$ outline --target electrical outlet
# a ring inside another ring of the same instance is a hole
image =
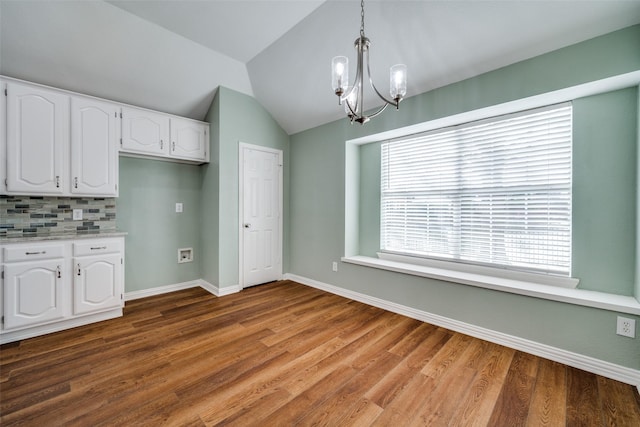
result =
[[[73,209],[73,220],[82,220],[83,218],[83,209]]]
[[[626,318],[619,316],[617,318],[617,326],[616,333],[619,335],[628,337],[635,338],[635,319]]]
[[[178,203],[175,204],[175,212],[178,213],[182,213],[183,211],[183,204],[178,202]]]
[[[338,270],[338,264],[337,262],[333,262],[332,265],[332,270],[335,272],[339,271]]]

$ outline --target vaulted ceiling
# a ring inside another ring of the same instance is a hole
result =
[[[32,1],[0,0],[0,74],[102,97],[197,119],[203,119],[218,86],[222,85],[256,98],[290,135],[340,118],[344,116],[330,87],[330,61],[334,55],[348,55],[354,75],[355,55],[353,45],[360,28],[360,2],[351,0],[134,0]],[[640,0],[549,1],[539,0],[470,0],[430,1],[377,0],[365,3],[365,30],[372,43],[370,52],[373,78],[382,93],[388,89],[388,68],[395,63],[407,63],[409,79],[408,97],[613,31],[640,23]]]

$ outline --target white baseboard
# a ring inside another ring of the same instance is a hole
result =
[[[199,286],[216,296],[220,297],[228,295],[239,292],[243,289],[238,285],[223,287],[221,288],[208,282],[204,280],[200,279],[199,282]]]
[[[125,301],[128,301],[153,296],[196,287],[200,287],[214,295],[219,297],[239,292],[242,288],[238,285],[220,288],[202,279],[196,280],[158,287],[135,291],[125,293]]]
[[[544,344],[452,319],[374,297],[293,274],[287,273],[284,278],[370,305],[438,326],[538,356],[622,382],[636,386],[640,393],[640,371]]]
[[[201,280],[196,280],[192,281],[185,282],[169,285],[151,288],[137,291],[127,292],[125,294],[125,301],[128,301],[168,293],[180,290],[187,289],[200,286]]]

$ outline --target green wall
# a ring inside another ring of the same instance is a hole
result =
[[[119,197],[117,201],[117,228],[129,233],[124,240],[126,245],[125,270],[125,292],[131,292],[199,279],[202,260],[200,240],[201,185],[200,170],[198,166],[145,159],[119,157]],[[177,250],[191,246],[194,250],[194,262],[177,264]],[[183,203],[184,213],[175,213],[175,202]]]
[[[574,137],[573,160],[573,183],[572,266],[573,276],[581,280],[579,288],[630,296],[634,295],[636,236],[636,173],[638,112],[637,108],[638,90],[635,87],[580,99],[573,102],[573,133]]]
[[[117,227],[129,233],[126,239],[126,262],[125,266],[126,292],[142,290],[194,280],[203,279],[219,288],[239,286],[238,229],[238,150],[239,142],[279,149],[284,153],[284,206],[283,217],[285,224],[288,218],[288,187],[289,137],[262,106],[254,98],[220,86],[205,119],[210,123],[210,163],[201,166],[126,157],[120,157],[120,196],[117,202]],[[194,247],[194,263],[177,264],[177,248]],[[285,226],[283,241],[283,272],[288,271],[288,233]],[[175,202],[184,203],[184,213],[175,214]]]
[[[239,285],[239,239],[238,160],[240,142],[283,150],[284,165],[283,182],[284,194],[284,205],[283,220],[285,224],[288,218],[289,144],[289,137],[265,109],[254,98],[220,86],[208,115],[208,121],[216,124],[216,133],[212,130],[211,152],[213,157],[209,166],[203,169],[203,228],[212,227],[218,231],[207,230],[204,235],[204,256],[206,260],[216,264],[216,268],[205,266],[204,279],[220,288],[230,287]],[[283,261],[288,259],[288,234],[285,227],[283,239]],[[287,271],[288,265],[284,262],[282,271]]]
[[[640,24],[632,27],[572,46],[407,99],[398,111],[388,111],[364,126],[352,125],[345,119],[291,136],[290,215],[290,273],[453,319],[640,370],[640,336],[634,339],[617,336],[615,330],[617,313],[608,311],[428,279],[344,263],[340,264],[338,272],[331,272],[331,262],[338,261],[345,251],[345,233],[352,235],[354,226],[366,235],[379,214],[359,213],[360,223],[345,225],[345,141],[438,118],[535,95],[640,69]],[[577,154],[575,161],[586,162],[584,157],[601,156],[600,163],[580,164],[575,191],[579,219],[575,225],[582,239],[595,245],[602,234],[614,229],[614,237],[607,242],[619,240],[621,248],[609,254],[610,247],[576,249],[582,262],[574,267],[590,278],[584,286],[628,295],[632,293],[635,250],[636,195],[630,189],[636,179],[638,100],[638,89],[629,89],[576,101],[578,134],[586,142],[588,155]],[[348,192],[358,197],[360,211],[378,208],[371,202],[376,190],[366,186],[354,190],[349,182]],[[590,223],[589,212],[581,212],[598,204],[597,219],[608,219],[617,224],[595,231],[593,238],[588,235],[601,224]],[[379,182],[377,167],[361,164],[358,173],[361,181],[371,177]],[[584,177],[593,173],[608,180],[595,187]],[[359,242],[362,247],[371,247],[377,236],[361,235]],[[614,134],[605,141],[598,136],[608,128]],[[356,149],[374,156],[374,145]],[[623,185],[620,190],[606,195],[615,183]],[[622,115],[610,121],[614,111]],[[603,124],[603,128],[593,129],[596,122]],[[606,196],[605,202],[590,200]],[[608,264],[600,271],[598,262]]]
[[[200,225],[201,231],[201,243],[204,261],[202,265],[202,279],[217,286],[219,274],[219,176],[220,163],[219,146],[220,99],[218,90],[205,119],[210,125],[210,163],[201,166],[201,177],[202,181]]]

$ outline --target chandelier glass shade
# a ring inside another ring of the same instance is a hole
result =
[[[332,59],[332,87],[339,100],[340,105],[344,104],[345,111],[351,123],[356,122],[363,124],[381,113],[389,104],[399,109],[399,103],[406,94],[407,84],[407,69],[405,64],[396,64],[390,68],[390,99],[381,94],[373,83],[370,70],[369,57],[370,40],[364,34],[364,0],[361,0],[361,21],[360,36],[356,39],[354,44],[357,52],[357,66],[354,84],[349,87],[349,62],[346,56],[337,56]],[[364,70],[366,66],[368,80],[371,87],[376,94],[384,103],[378,110],[368,115],[364,115]]]

